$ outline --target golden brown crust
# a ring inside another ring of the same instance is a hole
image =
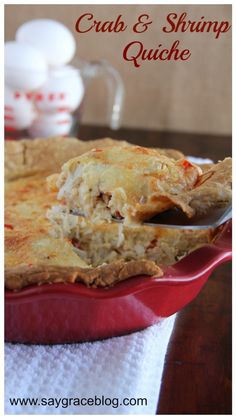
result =
[[[6,180],[9,180],[25,176],[47,172],[53,173],[53,171],[59,170],[62,164],[69,159],[84,153],[96,146],[106,146],[119,142],[108,138],[105,138],[100,140],[82,141],[75,138],[52,137],[47,139],[38,139],[30,140],[24,139],[16,141],[7,141],[5,145],[5,174]]]
[[[207,171],[213,167],[214,165],[214,163],[203,163],[198,165],[202,170],[203,173]]]
[[[109,264],[100,266],[96,268],[90,268],[47,266],[40,265],[34,266],[18,266],[6,269],[5,278],[6,287],[11,290],[19,290],[30,285],[50,283],[72,283],[81,282],[90,287],[108,287],[131,277],[139,275],[145,275],[159,277],[163,275],[161,268],[157,266],[154,262],[145,260],[126,262],[120,260]]]
[[[185,156],[182,152],[178,150],[172,149],[159,148],[155,147],[154,150],[158,151],[161,155],[162,154],[167,157],[171,158],[175,160],[179,160],[185,158]]]
[[[215,207],[228,204],[232,198],[232,158],[227,158],[222,161],[210,166],[200,177],[194,189],[185,193],[181,194],[178,198],[180,200],[183,207],[190,208],[194,215],[196,212],[197,214],[204,213],[212,207]]]
[[[43,172],[52,173],[60,170],[62,165],[68,160],[84,153],[96,147],[104,147],[114,145],[128,145],[129,143],[125,141],[108,138],[104,138],[95,140],[82,141],[76,138],[52,137],[47,139],[39,139],[29,140],[25,139],[5,142],[5,176],[6,180],[10,180]],[[183,154],[179,151],[171,149],[157,149],[160,153],[168,156],[176,160],[183,157]]]

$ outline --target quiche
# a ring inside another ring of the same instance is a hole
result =
[[[132,160],[129,174],[125,173],[124,180],[129,178],[138,166],[143,170],[145,157],[138,147],[110,139],[84,142],[74,139],[52,138],[48,139],[8,141],[5,148],[6,179],[5,200],[6,205],[5,220],[5,284],[7,289],[17,291],[29,285],[60,282],[81,282],[88,286],[97,287],[108,287],[133,276],[143,274],[157,277],[162,275],[163,266],[173,263],[197,247],[214,240],[218,230],[209,229],[200,231],[164,229],[157,226],[147,228],[142,222],[143,216],[132,219],[129,212],[120,214],[130,222],[121,225],[110,221],[107,217],[114,214],[107,200],[102,199],[102,215],[106,210],[104,202],[108,208],[108,215],[95,219],[91,214],[95,214],[93,209],[87,217],[72,213],[71,208],[77,203],[76,209],[85,210],[80,205],[80,198],[73,200],[72,195],[78,193],[77,183],[72,187],[68,187],[65,195],[59,193],[66,181],[65,170],[69,177],[83,161],[85,166],[89,166],[89,159],[94,166],[94,150],[100,150],[112,172],[113,162],[118,165],[128,165],[127,154],[140,153],[137,164]],[[165,170],[160,178],[160,166],[161,162],[169,165],[173,171],[177,170],[176,190],[183,201],[193,212],[198,210],[198,202],[206,210],[210,205],[217,205],[230,199],[230,159],[209,167],[205,171],[187,161],[181,152],[173,150],[146,150],[148,158],[146,182],[140,190],[138,184],[142,176],[136,181],[138,195],[129,200],[132,189],[127,188],[127,182],[119,183],[119,188],[124,187],[128,198],[126,203],[130,210],[141,198],[139,194],[146,193],[146,200],[150,199],[147,190],[158,195],[162,186],[165,193],[174,195],[172,190],[165,191]],[[149,178],[153,172],[152,164],[159,168],[157,180],[160,184],[158,191],[153,191]],[[99,169],[91,172],[92,192],[99,177]],[[144,203],[141,199],[141,206],[135,214],[145,213]],[[107,193],[112,193],[116,178],[111,176],[112,185]],[[61,174],[54,174],[63,165]],[[120,160],[114,157],[119,154]],[[74,161],[67,163],[68,158]],[[100,214],[98,205],[96,212]]]

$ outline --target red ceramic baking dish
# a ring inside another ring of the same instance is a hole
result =
[[[164,276],[160,278],[152,278],[145,276],[133,277],[108,289],[100,289],[88,288],[82,284],[50,284],[28,287],[19,292],[5,291],[5,340],[12,342],[50,344],[76,342],[101,339],[125,334],[139,330],[158,322],[161,318],[170,316],[178,311],[194,299],[204,285],[212,271],[220,264],[231,259],[232,255],[231,243],[232,225],[231,219],[223,227],[215,243],[210,245],[206,245],[194,251],[172,266],[164,268]]]

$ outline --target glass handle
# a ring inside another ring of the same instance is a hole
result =
[[[119,129],[120,125],[123,107],[125,92],[124,85],[121,77],[118,71],[112,66],[104,60],[97,61],[88,62],[82,66],[82,76],[84,77],[85,81],[89,81],[89,79],[98,77],[103,76],[106,81],[108,91],[109,117],[109,125],[111,129],[115,130]]]

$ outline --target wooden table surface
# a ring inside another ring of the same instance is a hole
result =
[[[211,276],[197,298],[178,314],[173,334],[170,341],[166,358],[163,380],[157,414],[230,414],[232,410],[231,377],[232,361],[231,345],[232,341],[231,309],[232,282],[231,263],[227,263],[217,268]],[[81,126],[78,137],[82,140],[100,138],[106,136],[114,138],[127,140],[133,143],[149,147],[153,146],[179,149],[187,155],[211,158],[216,161],[231,155],[231,138],[224,136],[201,135],[182,133],[159,132],[133,129],[122,129],[118,131],[112,131],[104,127]]]

